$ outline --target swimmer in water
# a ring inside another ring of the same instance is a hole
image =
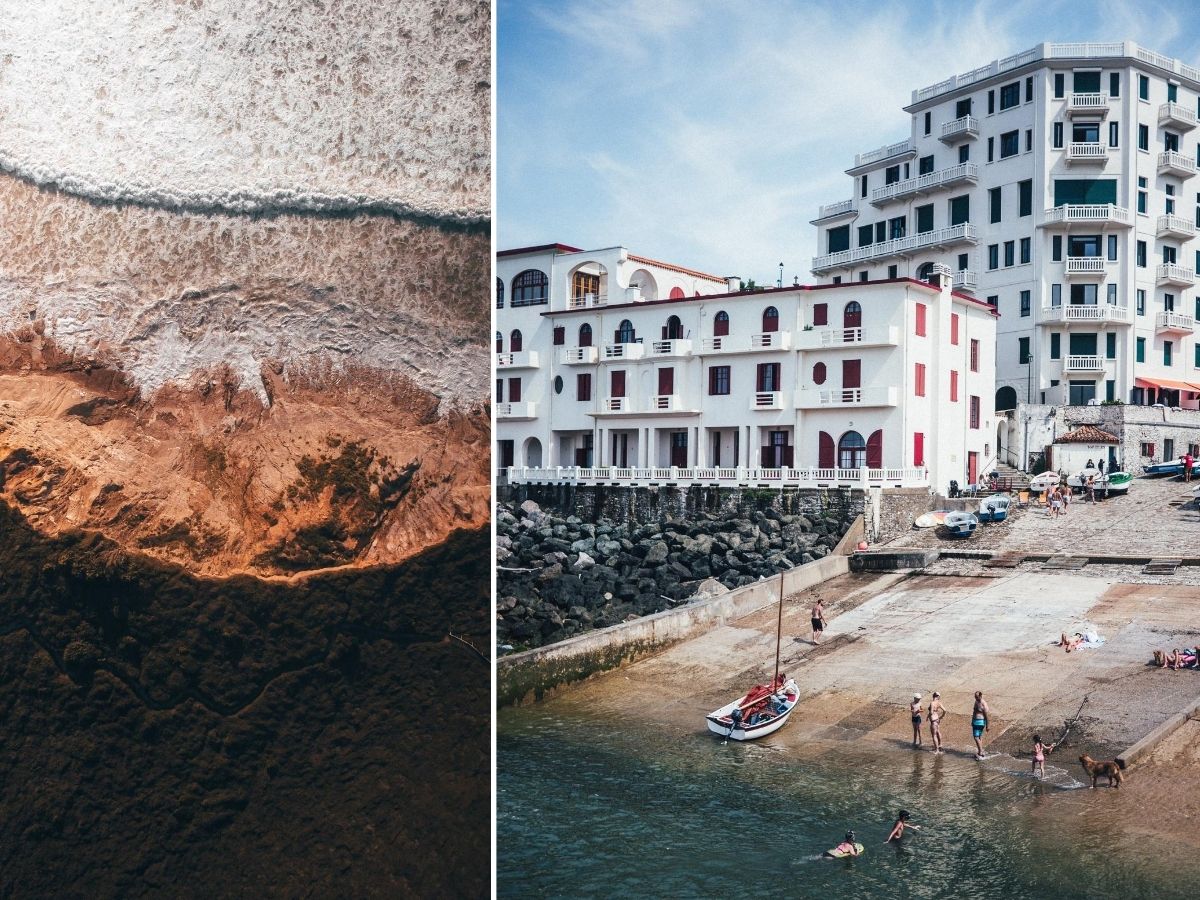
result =
[[[896,821],[885,843],[889,843],[893,841],[899,841],[903,836],[906,827],[920,830],[920,826],[909,822],[910,814],[905,810],[900,810]]]
[[[855,841],[855,834],[852,830],[846,832],[845,840],[834,848],[825,852],[826,856],[837,858],[845,856],[859,856],[860,852]]]

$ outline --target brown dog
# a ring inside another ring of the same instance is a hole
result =
[[[1095,760],[1086,754],[1079,758],[1085,770],[1092,780],[1091,788],[1095,789],[1098,777],[1107,777],[1109,781],[1109,786],[1119,789],[1121,783],[1123,779],[1122,772],[1124,765],[1120,760],[1102,761]]]

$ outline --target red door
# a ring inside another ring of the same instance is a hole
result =
[[[862,318],[861,307],[857,302],[853,301],[846,305],[844,312],[844,320],[843,324],[846,329],[861,327]]]
[[[621,370],[616,370],[611,373],[611,397],[618,398],[625,397],[625,371]]]
[[[857,359],[842,360],[842,378],[843,400],[849,402],[857,401],[861,384],[861,360]]]
[[[658,396],[668,396],[674,393],[673,367],[658,368]]]
[[[517,403],[521,401],[521,378],[510,378],[508,382],[509,402],[513,403]]]
[[[978,452],[968,452],[968,484],[976,484],[978,481]]]
[[[671,445],[670,466],[681,468],[686,468],[688,464],[687,459],[688,455],[687,432],[671,432]]]

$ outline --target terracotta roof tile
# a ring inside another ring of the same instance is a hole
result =
[[[1085,443],[1089,444],[1108,443],[1116,444],[1120,442],[1116,436],[1092,425],[1083,425],[1062,435],[1055,440],[1055,444],[1068,443]]]

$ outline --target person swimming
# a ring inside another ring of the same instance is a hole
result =
[[[910,822],[910,813],[905,810],[900,810],[896,821],[885,843],[894,841],[899,841],[903,836],[906,826],[916,830],[920,830],[920,826]]]
[[[828,857],[839,858],[849,856],[853,856],[858,857],[861,853],[861,848],[855,841],[855,834],[853,830],[846,831],[845,840],[834,848],[826,851],[824,855]]]

